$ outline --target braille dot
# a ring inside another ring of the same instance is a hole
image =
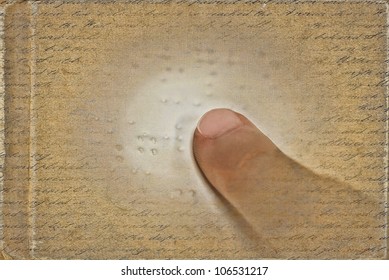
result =
[[[117,161],[122,162],[123,162],[124,158],[121,156],[117,156],[116,159]]]

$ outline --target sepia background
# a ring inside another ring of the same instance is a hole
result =
[[[234,258],[387,258],[387,147],[388,143],[387,70],[387,5],[378,1],[304,1],[293,3],[278,1],[150,1],[8,1],[2,5],[2,105],[4,115],[2,119],[4,146],[2,157],[4,163],[1,199],[2,251],[5,258],[55,259]],[[275,251],[263,240],[252,236],[250,229],[229,206],[202,178],[192,157],[191,140],[198,119],[210,108],[227,107],[246,115],[289,157],[321,176],[328,176],[349,185],[377,202],[375,212],[376,224],[366,225],[365,236],[359,236],[362,246],[337,253],[320,247],[320,232],[316,251],[304,251],[300,245],[306,239],[291,232],[284,244],[283,252]]]

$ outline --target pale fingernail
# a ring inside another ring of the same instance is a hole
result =
[[[205,137],[214,139],[223,135],[226,133],[239,127],[243,124],[236,113],[231,110],[227,109],[214,109],[203,115],[198,124],[197,128],[201,135]]]

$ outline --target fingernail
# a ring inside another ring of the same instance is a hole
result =
[[[216,138],[221,136],[226,133],[239,127],[243,124],[236,113],[231,110],[227,109],[215,109],[210,111],[203,115],[199,122],[197,126],[198,131],[205,137],[210,138]]]

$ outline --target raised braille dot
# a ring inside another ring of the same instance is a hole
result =
[[[120,162],[123,162],[124,158],[121,156],[116,156],[116,160]]]
[[[122,145],[116,144],[118,145],[115,145],[116,150],[119,151],[123,150],[123,149]]]

